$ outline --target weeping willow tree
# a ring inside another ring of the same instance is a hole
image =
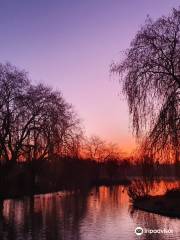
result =
[[[180,8],[178,9],[173,9],[169,16],[163,16],[155,21],[148,17],[145,23],[137,33],[135,37],[132,41],[129,48],[125,52],[125,58],[119,63],[113,63],[111,67],[111,71],[119,74],[123,89],[124,94],[126,95],[129,107],[130,116],[132,117],[132,123],[134,131],[137,137],[146,139],[145,142],[146,150],[152,153],[162,153],[166,155],[169,153],[172,159],[177,162],[179,161],[180,141]]]

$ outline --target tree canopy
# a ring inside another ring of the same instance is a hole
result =
[[[119,74],[121,83],[123,87],[123,91],[127,97],[130,114],[132,117],[133,129],[135,130],[136,136],[141,137],[145,136],[148,149],[155,152],[167,150],[173,154],[175,160],[179,160],[180,138],[180,9],[173,9],[170,15],[161,17],[155,21],[148,17],[145,23],[137,33],[130,45],[129,49],[126,50],[124,59],[119,63],[112,64],[111,71]]]
[[[28,78],[26,73],[9,64],[0,64],[0,160],[7,162],[11,160],[11,162],[15,162],[19,160],[26,160],[50,158],[54,153],[64,154],[70,146],[73,138],[79,135],[81,131],[79,125],[79,121],[71,105],[67,103],[59,91],[54,91],[50,88],[41,84],[33,85]]]

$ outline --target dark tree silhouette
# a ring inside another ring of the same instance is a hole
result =
[[[84,139],[84,144],[83,148],[85,156],[90,159],[95,160],[99,162],[104,162],[110,160],[117,160],[121,157],[121,153],[116,144],[109,143],[103,140],[99,137],[95,135]]]
[[[18,160],[28,160],[49,158],[56,153],[61,154],[65,152],[64,150],[67,144],[70,144],[70,138],[72,139],[75,134],[77,135],[80,130],[79,121],[73,110],[72,106],[65,101],[60,92],[56,92],[49,88],[41,84],[35,86],[30,83],[26,73],[9,64],[1,64],[0,67],[0,160],[7,162],[15,162]]]
[[[166,149],[173,154],[173,158],[177,161],[179,160],[180,138],[180,9],[173,9],[171,14],[168,17],[164,16],[155,21],[148,17],[144,25],[137,33],[134,39],[131,43],[130,48],[126,51],[124,60],[119,63],[112,64],[111,72],[120,73],[120,80],[123,84],[123,91],[127,97],[130,114],[132,117],[133,128],[138,137],[148,136],[146,143],[146,147],[154,152],[165,152]]]

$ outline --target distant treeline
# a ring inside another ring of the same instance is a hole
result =
[[[104,162],[99,162],[89,159],[81,159],[69,157],[59,157],[58,155],[51,159],[47,159],[28,162],[23,162],[17,163],[12,166],[8,164],[2,165],[0,169],[1,179],[0,189],[2,198],[21,196],[62,190],[87,190],[92,186],[106,185],[123,184],[129,184],[131,180],[141,177],[145,177],[151,179],[160,178],[174,178],[179,176],[177,170],[176,165],[168,164],[162,164],[158,165],[141,163],[133,163],[131,159],[113,160],[108,160]]]

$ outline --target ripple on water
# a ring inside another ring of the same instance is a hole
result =
[[[121,239],[126,240],[145,239],[168,240],[180,240],[180,220],[141,211],[132,211],[129,202],[129,198],[125,189],[120,186],[115,186],[113,187],[103,187],[95,188],[88,193],[82,194],[71,194],[63,192],[51,194],[39,195],[32,198],[25,198],[21,200],[8,200],[4,201],[4,207],[0,219],[0,239],[5,240],[48,240],[79,240],[117,240]],[[134,231],[137,226],[141,226],[142,228],[157,229],[173,229],[174,233],[172,234],[143,234],[140,238],[135,235]]]

